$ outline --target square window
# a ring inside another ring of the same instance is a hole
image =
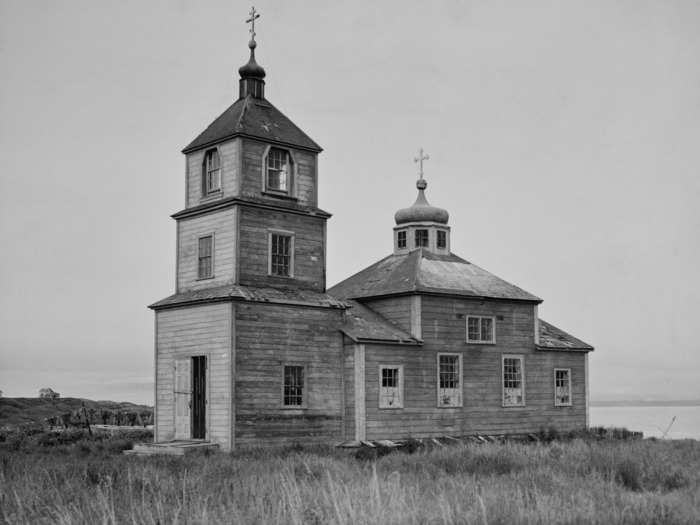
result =
[[[429,243],[429,233],[427,229],[416,229],[415,232],[415,247],[428,247]]]
[[[467,343],[491,344],[495,343],[495,318],[491,316],[481,316],[467,315]]]
[[[554,369],[555,395],[555,406],[572,406],[571,385],[571,369]]]
[[[379,378],[380,382],[379,389],[379,408],[403,408],[403,366],[399,365],[380,365],[379,370]]]
[[[397,232],[397,247],[398,249],[402,249],[406,248],[407,244],[407,232],[404,230]]]
[[[462,373],[461,358],[461,354],[438,354],[438,407],[457,407],[462,406],[461,377]]]
[[[293,244],[292,235],[277,233],[270,233],[270,251],[269,270],[270,274],[279,276],[290,277],[293,271],[292,266],[292,256]]]
[[[443,249],[447,247],[447,238],[446,231],[442,230],[438,230],[437,233],[437,248],[441,248]]]
[[[198,243],[198,279],[207,279],[213,277],[213,253],[212,249],[213,245],[213,236],[210,235],[199,238]]]
[[[503,378],[503,406],[525,406],[524,383],[524,377],[523,356],[503,356],[502,360]]]
[[[287,151],[277,148],[271,148],[268,153],[266,163],[266,190],[284,193],[289,193],[291,169],[290,155]]]
[[[283,392],[283,406],[290,407],[300,407],[304,405],[304,370],[305,366],[293,365],[285,365],[283,373],[284,377]]]

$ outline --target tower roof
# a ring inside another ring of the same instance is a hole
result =
[[[268,101],[249,95],[238,100],[227,109],[187,146],[182,151],[186,153],[239,136],[246,136],[284,145],[319,152],[323,149],[280,111]]]

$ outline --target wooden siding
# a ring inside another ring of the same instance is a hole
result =
[[[460,435],[478,433],[511,433],[534,432],[543,427],[554,426],[561,430],[583,427],[586,423],[585,354],[573,352],[543,352],[534,350],[534,329],[533,308],[529,305],[491,301],[481,301],[423,296],[422,304],[424,344],[422,348],[381,345],[366,345],[366,419],[367,439],[422,437],[446,434]],[[438,352],[459,353],[462,357],[462,380],[463,406],[458,408],[437,408],[437,356]],[[503,408],[502,403],[502,354],[518,354],[524,356],[526,406]],[[404,364],[404,409],[382,410],[378,408],[379,386],[378,364]],[[496,344],[466,344],[466,314],[491,315],[496,316]],[[554,368],[571,368],[573,405],[569,407],[554,407]]]
[[[276,286],[306,288],[325,292],[324,243],[324,219],[253,208],[240,208],[239,250],[240,256],[239,281],[241,285],[262,286]],[[294,260],[293,277],[268,276],[268,233],[270,229],[294,232]]]
[[[263,142],[247,139],[242,139],[242,190],[241,195],[250,195],[258,198],[262,196],[276,204],[283,203],[289,199],[263,194],[263,157],[269,145]],[[295,165],[295,177],[292,183],[292,198],[296,199],[296,203],[302,206],[317,207],[316,186],[316,154],[309,152],[292,148],[283,147],[291,152]]]
[[[343,350],[342,337],[337,328],[341,314],[336,310],[287,306],[241,303],[236,306],[236,357],[235,404],[236,408],[235,439],[238,447],[278,445],[294,442],[327,442],[342,439],[343,417],[343,386],[342,368]],[[305,387],[306,408],[287,408],[282,405],[283,376],[282,371],[285,364],[302,365],[306,367]]]
[[[411,333],[411,314],[412,310],[411,306],[412,296],[404,296],[400,297],[386,298],[365,301],[361,302],[406,332]]]
[[[207,288],[235,282],[235,256],[236,212],[234,207],[178,221],[178,241],[177,288],[178,292],[195,289]],[[213,278],[198,280],[198,238],[213,233]]]
[[[165,310],[156,312],[157,320],[156,349],[157,358],[156,383],[156,441],[166,441],[174,439],[174,375],[175,359],[198,355],[206,355],[208,359],[207,381],[208,385],[207,424],[208,439],[221,445],[225,450],[229,450],[231,433],[230,411],[231,407],[231,305],[224,303]]]
[[[186,156],[186,208],[191,207],[222,198],[240,195],[240,169],[241,163],[240,159],[241,139],[237,138],[217,145],[221,163],[221,191],[212,196],[203,196],[202,191],[202,179],[204,153],[210,149],[196,151]]]

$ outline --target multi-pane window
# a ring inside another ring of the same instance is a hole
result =
[[[381,365],[379,369],[380,376],[379,395],[379,408],[403,408],[403,380],[402,375],[403,367],[399,366]]]
[[[461,389],[461,355],[457,354],[438,354],[438,407],[454,407],[461,406],[462,402]]]
[[[203,194],[206,195],[220,191],[221,187],[221,167],[219,154],[217,150],[210,150],[205,153],[204,166],[203,189]]]
[[[415,232],[415,247],[428,247],[429,243],[429,233],[427,229],[416,229]]]
[[[275,275],[288,277],[292,275],[292,249],[293,243],[291,235],[278,233],[270,233],[270,274]]]
[[[572,406],[571,387],[571,369],[554,369],[554,376],[555,398],[555,406]]]
[[[446,231],[442,230],[438,230],[437,233],[437,248],[441,248],[443,249],[447,247],[447,238]]]
[[[284,365],[283,406],[296,407],[304,406],[304,366],[294,365]]]
[[[397,248],[402,249],[406,248],[407,246],[407,232],[404,230],[402,230],[397,232]]]
[[[205,279],[213,277],[213,238],[210,234],[209,236],[200,237],[198,241],[198,279]]]
[[[266,190],[288,193],[290,184],[291,164],[289,152],[278,148],[271,148],[268,152],[266,164]]]
[[[495,331],[494,333],[495,324],[494,317],[477,316],[467,315],[467,342],[472,343],[495,343]]]
[[[523,356],[503,356],[503,361],[502,365],[503,373],[503,406],[525,406],[524,383]]]

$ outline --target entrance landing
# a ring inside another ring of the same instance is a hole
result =
[[[196,440],[175,440],[170,442],[150,443],[141,443],[134,445],[134,449],[124,451],[124,454],[131,455],[139,455],[143,456],[158,455],[167,455],[180,456],[197,451],[209,450],[214,451],[219,450],[219,445],[208,441]]]

